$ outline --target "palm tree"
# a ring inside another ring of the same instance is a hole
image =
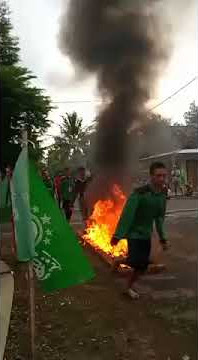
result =
[[[60,136],[57,136],[54,138],[55,142],[51,150],[48,154],[49,163],[53,163],[52,167],[66,167],[66,164],[73,166],[85,165],[90,151],[90,138],[92,135],[93,130],[93,126],[83,127],[83,119],[79,117],[76,112],[70,113],[66,113],[63,117],[62,115],[63,122],[60,128]]]
[[[85,131],[83,130],[82,123],[82,118],[79,118],[76,112],[74,112],[70,114],[68,113],[67,112],[65,116],[62,116],[63,122],[63,123],[60,127],[61,133],[61,137],[67,145],[69,148],[69,157],[71,158],[74,154],[75,153],[82,153],[82,139],[83,139],[85,135]]]
[[[79,155],[85,156],[86,155],[90,145],[90,137],[94,129],[93,125],[87,127],[83,127],[83,119],[78,117],[77,113],[75,112],[74,112],[70,114],[68,113],[67,112],[65,116],[62,116],[63,120],[63,124],[60,126],[61,134],[61,138],[67,145],[68,150],[69,148],[69,157],[70,159]]]

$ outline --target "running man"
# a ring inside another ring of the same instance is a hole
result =
[[[128,243],[128,257],[127,264],[131,267],[132,271],[129,276],[128,283],[127,294],[133,299],[139,298],[139,294],[134,289],[134,284],[142,274],[146,271],[150,261],[151,243],[151,238],[153,230],[153,224],[155,223],[161,244],[164,250],[168,249],[168,244],[163,226],[166,207],[166,195],[164,191],[164,186],[167,175],[167,171],[164,164],[160,162],[155,162],[150,167],[150,183],[139,188],[132,193],[125,206],[116,230],[115,234],[112,238],[111,243],[114,247],[122,239],[127,239]]]

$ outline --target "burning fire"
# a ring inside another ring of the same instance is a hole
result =
[[[126,201],[126,197],[121,190],[118,185],[114,185],[112,191],[112,199],[100,200],[95,204],[92,214],[88,220],[87,225],[83,239],[95,248],[103,251],[113,257],[126,256],[127,250],[127,241],[123,239],[118,244],[115,248],[110,245],[111,238],[114,233],[122,211]]]

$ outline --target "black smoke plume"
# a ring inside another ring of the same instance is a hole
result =
[[[167,56],[167,46],[163,45],[164,39],[161,27],[162,19],[157,11],[153,1],[87,0],[71,0],[69,6],[66,17],[63,15],[60,36],[60,46],[63,53],[69,55],[74,62],[88,72],[97,74],[99,90],[107,104],[98,116],[96,154],[95,159],[99,167],[111,169],[122,168],[126,165],[128,159],[127,152],[127,130],[131,125],[133,121],[141,121],[145,113],[145,106],[151,96],[159,70]]]
[[[69,55],[73,62],[85,72],[97,75],[98,89],[103,100],[103,106],[97,117],[97,129],[95,155],[95,162],[99,172],[107,174],[122,175],[127,168],[130,157],[128,141],[130,137],[127,132],[134,122],[140,122],[145,118],[147,102],[151,99],[159,73],[167,58],[169,50],[167,40],[167,29],[161,13],[160,1],[143,0],[70,0],[67,10],[62,17],[59,38],[59,45],[62,53]]]

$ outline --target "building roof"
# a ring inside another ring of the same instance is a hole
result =
[[[148,157],[142,158],[139,160],[141,161],[153,159],[165,157],[173,155],[191,155],[198,154],[198,148],[194,148],[196,149],[186,149],[178,150],[170,152],[158,154],[153,155]]]

